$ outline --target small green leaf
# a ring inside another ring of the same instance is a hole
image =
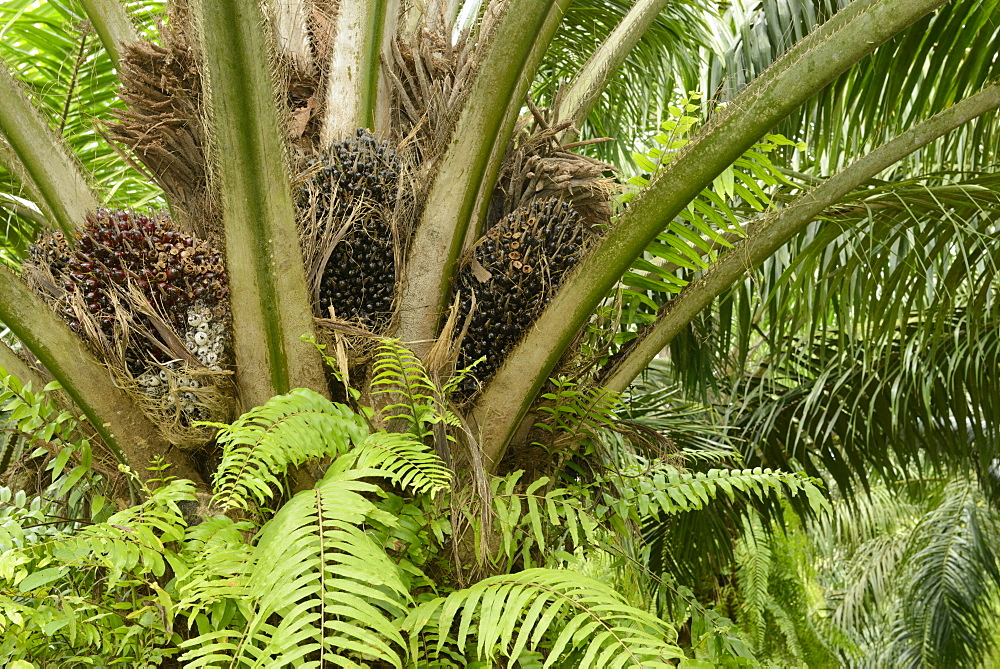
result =
[[[31,573],[18,584],[18,587],[21,592],[29,592],[44,586],[59,579],[63,574],[65,567],[51,567]]]
[[[637,166],[647,172],[654,173],[656,172],[657,168],[650,158],[644,154],[636,152],[632,152],[632,157]]]

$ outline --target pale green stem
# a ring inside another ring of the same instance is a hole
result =
[[[481,235],[500,169],[507,152],[514,127],[523,114],[525,100],[538,67],[541,63],[570,2],[563,0],[559,0],[553,6],[537,35],[526,65],[523,69],[516,91],[508,103],[497,141],[494,143],[488,163],[475,200],[475,206],[467,228],[464,242],[462,248],[467,248]]]
[[[277,51],[291,62],[297,71],[309,74],[313,69],[313,56],[309,36],[309,16],[312,3],[308,0],[268,0],[268,10],[271,18]]]
[[[105,49],[111,58],[113,64],[117,67],[120,54],[120,46],[138,41],[138,35],[126,12],[125,6],[118,0],[81,0],[82,5],[92,25],[96,31]]]
[[[51,225],[37,205],[32,202],[3,193],[0,193],[0,207],[8,210],[20,217],[24,219],[32,222],[43,228],[51,227]]]
[[[387,0],[341,0],[338,7],[331,54],[329,63],[326,96],[326,109],[320,136],[322,147],[328,147],[332,142],[352,136],[357,128],[373,128],[375,103],[378,89],[379,73]]]
[[[560,139],[565,143],[572,142],[608,84],[625,59],[670,0],[638,0],[632,8],[583,66],[566,90],[556,111],[558,121],[571,120],[575,126],[563,133]]]
[[[386,138],[391,136],[393,97],[394,88],[391,77],[378,76],[373,110],[374,124],[372,130],[377,137]],[[393,63],[392,48],[392,42],[396,36],[401,12],[401,0],[385,0],[384,20],[381,31],[380,57],[380,63]]]
[[[508,111],[511,104],[521,105],[524,78],[533,74],[532,53],[542,42],[552,6],[563,6],[566,0],[511,0],[491,35],[483,35],[485,52],[460,113],[450,142],[443,156],[427,197],[427,204],[413,238],[402,284],[399,336],[417,351],[426,351],[429,341],[435,337],[449,291],[451,275],[480,195],[490,193],[496,177],[496,160],[490,160],[496,146],[506,147],[512,125]]]
[[[130,465],[141,479],[146,480],[151,475],[145,468],[158,455],[171,465],[170,474],[198,482],[202,480],[184,453],[170,448],[155,426],[139,409],[132,397],[116,386],[107,368],[93,356],[80,338],[75,334],[7,268],[0,267],[0,321],[9,328],[22,344],[60,384],[86,417],[95,431],[120,460]]]
[[[603,374],[601,385],[618,392],[623,391],[693,318],[715,298],[771,255],[821,213],[856,188],[903,158],[952,130],[981,115],[1000,107],[1000,83],[994,85],[932,117],[876,149],[782,209],[762,215],[747,225],[748,237],[718,260],[700,277],[662,307],[655,322],[641,331],[637,339],[629,343],[626,354]]]
[[[237,381],[243,403],[253,407],[296,386],[327,392],[321,362],[317,350],[300,339],[314,329],[298,236],[281,126],[271,73],[261,11],[257,3],[234,0],[203,0],[194,3],[200,29],[209,110],[208,118],[220,194],[234,327],[234,346],[238,368]]]
[[[712,123],[629,208],[566,280],[562,288],[481,395],[472,412],[481,434],[481,446],[494,467],[498,464],[513,433],[555,365],[592,314],[634,260],[685,206],[741,155],[788,114],[877,47],[948,0],[856,0],[796,45],[743,91]]]
[[[1,152],[10,169],[16,174],[33,194],[46,219],[69,236],[84,219],[86,212],[96,209],[98,201],[82,171],[62,141],[48,125],[41,113],[30,102],[21,84],[12,77],[5,67],[0,66],[0,133],[8,144],[8,149]]]

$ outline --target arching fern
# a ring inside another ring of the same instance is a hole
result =
[[[216,503],[224,510],[231,508],[247,508],[252,501],[261,504],[271,499],[282,475],[291,466],[300,464],[309,459],[337,455],[362,442],[368,432],[364,424],[348,407],[333,403],[311,390],[297,388],[286,395],[276,397],[245,414],[231,425],[211,424],[220,429],[216,440],[224,448],[224,455],[215,475]]]
[[[625,602],[621,596],[606,585],[587,577],[565,570],[537,568],[486,579],[469,588],[421,605],[403,622],[403,630],[419,635],[425,628],[437,629],[439,651],[452,639],[458,649],[468,648],[470,657],[492,662],[499,656],[516,660],[525,651],[542,650],[548,658],[543,666],[585,667],[606,666],[672,667],[670,660],[685,657],[674,643],[676,634],[669,624]]]

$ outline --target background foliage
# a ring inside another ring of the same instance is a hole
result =
[[[556,454],[560,473],[541,477],[525,471],[489,478],[476,491],[454,488],[436,439],[462,439],[462,426],[440,388],[405,349],[385,341],[376,383],[390,399],[381,418],[405,422],[407,431],[391,434],[371,428],[372,409],[335,404],[303,389],[275,398],[222,429],[213,507],[167,470],[127,508],[111,508],[109,486],[119,462],[93,447],[77,418],[56,408],[51,393],[5,381],[0,464],[8,487],[0,488],[0,658],[46,666],[93,663],[267,666],[330,663],[396,666],[592,666],[666,666],[787,665],[991,666],[998,608],[996,407],[996,225],[995,118],[983,117],[853,190],[699,316],[621,399],[563,377],[551,381],[537,445]],[[956,0],[841,76],[717,179],[648,248],[604,303],[584,345],[595,359],[612,355],[731,244],[758,213],[779,207],[874,146],[996,79],[998,3]],[[586,149],[622,169],[620,211],[744,85],[846,2],[781,0],[714,2],[672,2],[633,52],[580,133],[582,138],[612,137]],[[118,105],[112,66],[76,3],[12,1],[0,5],[0,53],[113,205],[161,207],[160,193],[107,143],[96,123]],[[533,87],[537,102],[545,104],[628,9],[626,2],[573,2]],[[15,263],[38,228],[18,183],[0,170],[5,261]],[[314,488],[293,490],[284,474],[326,457],[326,474]],[[128,4],[147,32],[161,15],[159,3]]]

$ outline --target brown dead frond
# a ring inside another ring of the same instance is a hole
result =
[[[468,34],[461,35],[455,43],[447,36],[424,29],[415,33],[408,41],[398,38],[392,42],[393,62],[386,68],[394,86],[394,102],[393,125],[398,135],[397,141],[402,145],[414,144],[422,162],[427,162],[440,154],[449,137],[466,94],[476,62],[474,45]]]
[[[610,164],[570,151],[582,144],[559,145],[558,138],[572,123],[568,121],[552,123],[545,110],[540,110],[528,101],[531,113],[519,121],[502,165],[486,228],[498,221],[503,215],[526,205],[532,201],[556,198],[567,203],[580,214],[588,228],[588,232],[598,233],[610,224],[612,214],[611,199],[617,190],[616,180],[604,174],[617,171]]]
[[[212,239],[217,207],[210,193],[205,154],[206,131],[203,121],[202,83],[196,47],[189,41],[193,31],[189,29],[186,12],[176,8],[169,25],[160,24],[161,44],[142,41],[124,46],[119,64],[119,73],[122,83],[118,93],[125,103],[125,109],[112,111],[115,121],[108,125],[109,137],[131,150],[164,192],[180,227],[200,237]]]

